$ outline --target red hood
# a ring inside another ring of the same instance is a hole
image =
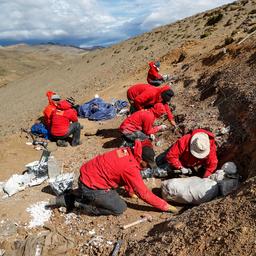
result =
[[[61,110],[65,110],[70,109],[72,108],[71,104],[65,100],[60,100],[62,101],[59,101],[57,105],[57,109]]]
[[[192,136],[197,133],[201,132],[206,133],[209,137],[210,140],[214,139],[214,134],[206,130],[202,129],[195,129],[197,130],[193,130],[191,133]]]
[[[146,139],[148,140],[141,141],[139,140],[135,140],[135,144],[133,148],[133,153],[135,158],[138,162],[139,163],[141,162],[142,158],[142,149],[145,145],[146,146],[153,148],[153,146],[150,140]]]
[[[52,91],[48,91],[47,90],[46,95],[48,98],[48,100],[49,104],[54,105],[55,105],[52,100],[51,98],[55,93],[56,95],[56,93]]]
[[[163,114],[166,114],[166,110],[164,105],[161,103],[156,103],[150,110],[155,116],[157,118],[161,117]]]
[[[161,93],[165,91],[169,90],[172,88],[168,85],[164,85],[161,87],[160,88]]]
[[[150,68],[156,68],[154,62],[150,62],[148,63]]]

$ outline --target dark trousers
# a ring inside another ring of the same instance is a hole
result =
[[[129,142],[133,142],[137,139],[141,141],[143,141],[149,138],[146,134],[140,131],[135,131],[135,132],[127,134],[123,134],[124,139]]]
[[[172,170],[172,169],[168,163],[166,159],[166,156],[169,151],[171,147],[170,147],[163,152],[158,155],[155,160],[158,167],[167,171],[167,172],[171,172]]]
[[[115,190],[97,190],[91,189],[86,186],[80,181],[78,183],[80,192],[82,197],[83,207],[88,214],[95,215],[120,215],[126,210],[127,206],[125,202],[119,195]]]
[[[63,136],[59,136],[55,138],[58,139],[66,139],[70,136],[72,135],[72,140],[71,144],[72,146],[76,146],[79,145],[80,141],[80,139],[81,127],[79,122],[75,122],[70,124],[69,129],[67,134]]]
[[[155,79],[157,80],[150,80],[149,83],[150,84],[157,87],[161,85],[163,82],[163,80],[159,80]]]

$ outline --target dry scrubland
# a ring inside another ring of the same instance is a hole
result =
[[[185,210],[177,216],[158,212],[140,201],[135,202],[125,197],[130,207],[121,217],[89,217],[80,212],[68,217],[56,209],[47,229],[66,235],[54,240],[44,248],[45,255],[56,255],[61,245],[68,244],[65,255],[109,255],[113,248],[113,243],[120,238],[125,240],[121,250],[121,255],[255,255],[256,247],[255,233],[256,229],[255,201],[256,189],[255,183],[256,167],[256,155],[255,146],[256,136],[255,115],[256,95],[256,52],[255,33],[241,44],[241,40],[256,30],[256,1],[250,0],[236,2],[156,29],[108,48],[90,52],[48,45],[38,47],[20,46],[0,48],[0,58],[4,60],[0,66],[1,136],[0,161],[0,180],[6,179],[12,174],[22,172],[25,163],[37,159],[40,154],[25,144],[26,138],[20,132],[20,128],[28,128],[40,114],[46,104],[45,91],[52,88],[63,96],[73,96],[81,104],[97,93],[105,99],[124,98],[127,88],[132,84],[139,82],[146,82],[147,62],[156,59],[161,59],[161,72],[175,74],[179,79],[173,87],[176,95],[174,101],[176,108],[175,113],[186,130],[198,127],[207,127],[217,134],[220,128],[230,126],[230,133],[217,137],[220,165],[225,161],[234,160],[237,164],[244,182],[238,191],[233,194],[193,208]],[[80,164],[98,154],[114,148],[119,143],[115,130],[123,119],[119,117],[108,122],[96,123],[81,120],[85,127],[85,131],[93,136],[82,136],[83,144],[78,148],[60,148],[54,154],[57,159],[62,162],[64,171],[69,172],[73,171],[78,175]],[[25,209],[32,203],[52,198],[43,185],[25,190],[8,199],[0,199],[1,219],[18,223],[16,234],[0,240],[0,248],[4,249],[8,255],[17,255],[17,245],[28,236],[37,234],[46,228],[26,229],[25,225],[30,219]],[[146,209],[153,217],[153,222],[144,224],[123,232],[121,226],[139,217]],[[165,132],[160,137],[162,145],[155,150],[161,152],[181,135]],[[92,237],[89,232],[93,229],[102,239],[99,245],[88,244]],[[150,180],[147,185],[154,187],[159,185],[159,180]]]

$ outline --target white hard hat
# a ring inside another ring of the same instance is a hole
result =
[[[237,167],[234,162],[227,162],[220,168],[225,171],[226,174],[236,174],[237,172]]]

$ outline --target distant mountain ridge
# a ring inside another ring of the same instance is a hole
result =
[[[99,49],[102,49],[106,47],[102,46],[99,46],[99,45],[88,47],[82,47],[70,44],[64,44],[53,42],[49,42],[45,43],[37,44],[39,45],[54,45],[62,47],[71,47],[79,49],[82,49],[87,51],[91,51]]]

